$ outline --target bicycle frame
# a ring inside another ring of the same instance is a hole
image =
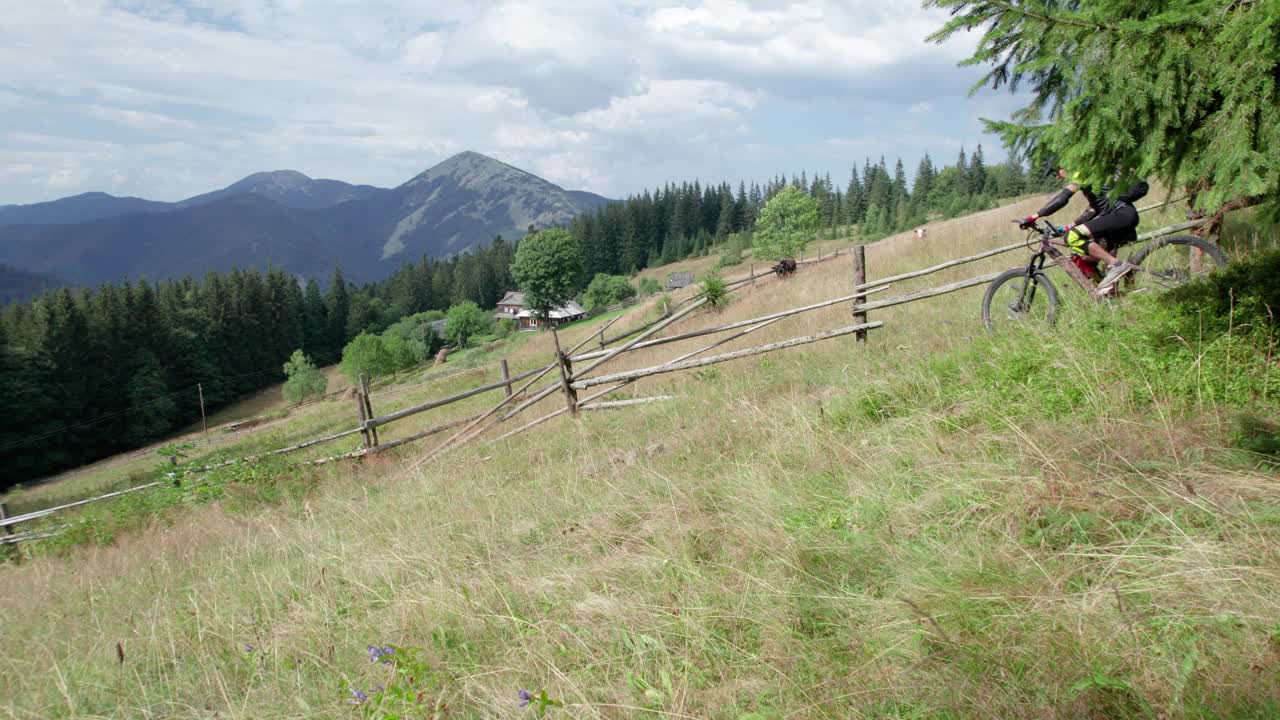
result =
[[[1070,277],[1095,301],[1101,301],[1108,293],[1099,293],[1097,285],[1084,274],[1066,254],[1062,253],[1051,240],[1061,235],[1061,230],[1045,220],[1043,227],[1036,228],[1040,235],[1040,246],[1029,262],[1026,276],[1030,278],[1044,269],[1046,257],[1059,267]],[[1034,283],[1027,283],[1031,288],[1031,297],[1025,299],[1029,301],[1034,298]]]

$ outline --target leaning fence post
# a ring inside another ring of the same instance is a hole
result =
[[[856,245],[853,249],[854,283],[854,291],[858,292],[862,289],[866,282],[865,245]],[[853,316],[855,324],[866,324],[868,315],[864,312],[859,312],[857,308],[864,303],[864,298],[854,298],[853,303]],[[857,344],[865,344],[867,337],[867,330],[860,330],[855,333],[855,339]]]
[[[354,392],[353,397],[357,412],[359,425],[364,445],[366,449],[371,447],[371,439],[369,431],[366,425],[367,416],[365,407],[362,396],[362,385],[358,380],[356,384],[353,388]]]
[[[7,504],[0,500],[0,522],[2,522],[10,517]],[[17,543],[8,543],[13,545],[12,557],[16,563],[21,563],[22,555],[18,547]],[[12,525],[6,524],[4,526],[5,535],[9,537],[14,535],[15,531]]]
[[[375,417],[371,404],[370,377],[366,374],[361,374],[362,399],[364,412],[367,420]],[[370,433],[372,446],[376,447],[379,443],[377,426],[373,426]]]
[[[572,379],[572,365],[568,356],[562,352],[558,339],[558,335],[553,326],[552,330],[556,359],[563,388],[565,393],[568,410],[576,417],[578,413],[577,394],[571,383]]]
[[[755,285],[754,263],[750,263],[750,270],[749,277],[751,285]]]
[[[504,391],[505,397],[510,397],[512,394],[512,386],[510,382],[510,372],[507,359],[503,358],[500,361],[501,376],[504,381],[508,381],[504,386]]]
[[[0,501],[0,521],[6,520],[10,517],[7,503]],[[12,525],[6,523],[4,526],[6,536],[11,536],[15,534],[15,532]]]

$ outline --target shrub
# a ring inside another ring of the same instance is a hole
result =
[[[492,320],[475,302],[466,301],[450,308],[446,316],[445,336],[449,342],[459,347],[465,347],[470,339],[474,336],[485,334],[491,330]]]
[[[730,237],[726,244],[717,264],[718,267],[728,267],[740,264],[743,261],[741,241],[739,236],[735,234]]]
[[[287,379],[282,389],[283,396],[289,403],[299,404],[309,397],[317,397],[323,395],[327,387],[327,377],[317,369],[312,360],[299,349],[294,351],[289,360],[283,366]]]
[[[624,276],[613,276],[602,273],[597,273],[584,292],[584,305],[587,310],[593,312],[618,303],[635,296],[637,292]]]
[[[362,333],[344,347],[339,370],[354,382],[358,381],[360,374],[366,373],[373,377],[391,374],[396,370],[395,361],[381,336]]]
[[[422,361],[421,349],[405,338],[399,335],[389,334],[384,334],[383,342],[396,371],[406,369]]]
[[[703,293],[707,300],[707,304],[712,308],[718,310],[723,308],[728,303],[728,293],[727,286],[723,278],[718,272],[712,271],[703,276]]]
[[[640,279],[638,284],[640,294],[647,296],[655,294],[662,290],[660,283],[654,278],[646,276]]]

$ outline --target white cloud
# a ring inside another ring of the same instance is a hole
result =
[[[0,178],[0,203],[45,200],[46,188],[105,189],[167,199],[203,192],[260,169],[295,168],[314,175],[382,185],[395,185],[454,152],[474,149],[541,173],[556,183],[619,195],[673,179],[771,175],[800,169],[778,163],[831,160],[788,152],[884,123],[885,152],[894,152],[892,131],[907,113],[926,121],[960,107],[973,72],[950,69],[972,40],[936,47],[922,40],[942,19],[913,0],[779,2],[707,0],[679,8],[644,0],[613,4],[539,0],[489,0],[465,5],[411,0],[375,0],[346,4],[276,0],[47,0],[13,5],[0,26],[0,138],[0,158],[12,163]],[[52,118],[65,136],[33,157],[12,134],[48,127]]]

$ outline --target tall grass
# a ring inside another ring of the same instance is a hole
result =
[[[1092,307],[1069,289],[1061,326],[988,336],[979,328],[978,289],[872,314],[886,324],[863,349],[844,339],[637,383],[633,394],[676,393],[678,401],[555,421],[502,444],[469,447],[409,470],[421,446],[362,463],[295,471],[278,464],[242,469],[198,508],[157,512],[150,527],[0,570],[0,717],[343,718],[378,711],[348,704],[351,686],[369,692],[388,679],[386,666],[368,661],[368,644],[423,648],[430,665],[430,703],[442,717],[524,717],[517,690],[546,690],[566,717],[877,718],[1269,717],[1280,714],[1280,492],[1272,466],[1228,443],[1234,411],[1275,414],[1280,370],[1248,353],[1248,337],[1196,338],[1158,301]],[[884,276],[1011,241],[1013,208],[931,227],[927,240],[896,237],[869,247],[869,276]],[[791,281],[766,280],[694,324],[746,318],[847,293],[852,269],[839,260],[805,268]],[[731,349],[849,323],[847,306],[785,320],[726,347]],[[901,285],[893,294],[1017,264],[1007,255]],[[640,367],[698,347],[696,340],[629,354],[607,368]],[[277,440],[320,430],[347,408],[293,417]],[[545,362],[549,350],[535,336],[513,352],[513,371]],[[478,397],[421,418],[423,426],[474,412],[494,400]],[[418,389],[375,402],[395,408]],[[569,345],[593,331],[570,329]],[[531,412],[558,408],[554,396]]]

